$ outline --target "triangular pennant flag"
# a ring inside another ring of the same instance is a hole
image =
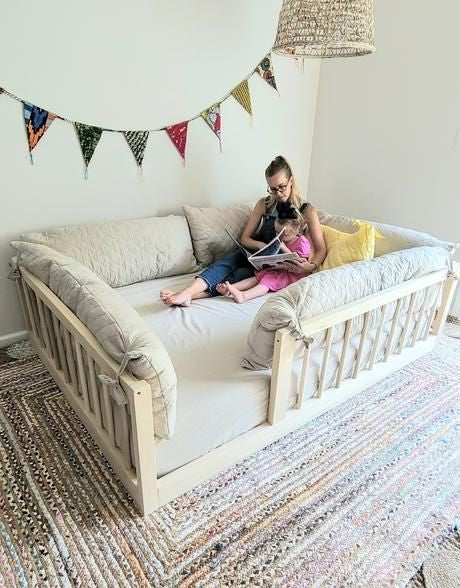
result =
[[[272,63],[271,54],[268,54],[257,67],[256,70],[259,75],[271,86],[277,91],[277,87],[274,75],[273,65]]]
[[[185,161],[185,154],[187,137],[188,121],[185,121],[180,123],[166,127],[165,129],[168,135],[180,154],[183,160]]]
[[[139,167],[141,167],[143,162],[144,155],[149,135],[149,131],[125,131],[123,133]]]
[[[205,120],[208,125],[217,136],[220,142],[221,138],[220,134],[221,132],[221,113],[220,104],[215,104],[201,113],[202,118]]]
[[[0,88],[0,93],[1,95],[4,91],[4,89],[2,88]]]
[[[29,151],[32,151],[56,117],[57,116],[43,109],[26,102],[23,102],[23,107],[24,117],[28,139]]]
[[[252,116],[252,112],[251,99],[250,97],[248,81],[245,80],[239,84],[232,92],[233,97],[237,100],[246,111]]]
[[[88,166],[102,134],[103,130],[104,129],[76,122],[74,124],[79,140],[85,164],[86,169],[87,171]]]

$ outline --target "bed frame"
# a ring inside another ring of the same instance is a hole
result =
[[[276,334],[267,421],[224,445],[162,477],[157,477],[153,419],[149,385],[126,372],[119,378],[129,403],[119,406],[111,399],[109,386],[98,379],[97,375],[103,373],[112,378],[116,376],[119,366],[104,350],[89,330],[56,296],[46,285],[21,266],[17,282],[30,341],[68,401],[110,463],[141,512],[145,515],[230,466],[285,435],[431,350],[445,322],[456,285],[456,278],[443,270],[415,278],[396,286],[304,321],[301,325],[305,337],[326,331],[319,378],[315,395],[304,402],[304,390],[309,363],[310,347],[305,347],[295,408],[288,410],[289,393],[297,339],[286,329],[279,329]],[[334,387],[323,391],[334,327],[344,324],[340,358]],[[359,316],[362,329],[351,378],[342,379],[342,372],[350,347],[351,325]],[[374,333],[370,357],[363,366],[362,353],[368,338],[371,312],[380,312],[379,323]],[[385,314],[390,303],[395,303],[396,307],[386,342],[383,341]],[[403,303],[409,307],[401,330],[397,328]],[[383,360],[376,363],[376,354],[379,344],[385,348]],[[415,312],[416,296],[423,297],[421,307]],[[438,294],[433,298],[433,288]]]

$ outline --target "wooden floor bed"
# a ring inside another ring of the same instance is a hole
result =
[[[158,479],[156,468],[154,431],[149,385],[126,372],[119,378],[129,403],[120,406],[113,402],[108,385],[101,382],[96,375],[103,373],[114,379],[119,369],[88,329],[56,296],[48,287],[22,266],[17,282],[30,340],[42,360],[143,514],[147,514],[193,487],[347,399],[432,349],[445,321],[456,285],[456,279],[445,270],[432,272],[305,321],[300,325],[306,338],[325,330],[320,374],[314,396],[304,401],[304,388],[309,367],[310,347],[305,345],[295,408],[288,410],[288,394],[295,359],[296,339],[287,329],[277,330],[270,390],[269,407],[266,422],[186,465]],[[340,357],[334,387],[323,390],[333,333],[341,324],[343,332]],[[359,320],[362,325],[359,347],[355,353],[352,377],[342,380],[342,368],[350,351],[349,343],[352,322]],[[380,317],[377,328],[373,330],[371,352],[364,366],[361,352],[370,336],[369,318],[376,309]],[[384,332],[385,313],[391,303],[396,305],[389,332]],[[408,308],[402,330],[396,331],[400,310],[405,303]],[[385,349],[382,361],[376,362],[376,349],[383,344]],[[423,302],[415,312],[416,296],[422,297]]]

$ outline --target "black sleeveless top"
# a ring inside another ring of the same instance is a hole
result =
[[[270,198],[269,196],[265,198],[265,213],[262,220],[262,224],[258,232],[258,239],[266,243],[270,242],[274,238],[276,234],[274,223],[278,215],[278,212],[276,206],[276,201],[270,208]],[[308,202],[304,202],[299,208],[299,212],[303,214],[307,209],[310,204]],[[267,253],[263,253],[268,255],[269,253],[267,249]]]

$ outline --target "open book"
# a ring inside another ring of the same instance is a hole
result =
[[[230,237],[237,246],[245,255],[253,267],[258,271],[265,269],[270,269],[289,270],[293,268],[285,261],[301,260],[300,256],[295,252],[285,253],[279,253],[281,246],[281,237],[284,231],[284,227],[273,239],[262,248],[254,252],[249,251],[236,240],[229,231],[227,228],[226,231]]]

